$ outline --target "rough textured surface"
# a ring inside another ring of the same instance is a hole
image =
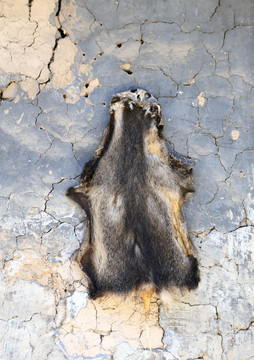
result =
[[[3,0],[0,5],[0,91],[1,99],[0,113],[1,189],[0,200],[1,222],[0,226],[1,268],[0,359],[22,359],[58,360],[94,358],[101,359],[206,359],[253,359],[254,345],[253,256],[254,252],[253,225],[254,210],[253,199],[254,100],[253,1],[212,0],[170,1],[157,0],[121,1],[95,1]],[[163,305],[154,297],[149,322],[153,351],[145,350],[147,343],[143,308],[140,298],[130,297],[123,299],[109,297],[92,302],[87,299],[86,284],[78,267],[71,260],[71,256],[78,247],[85,231],[82,221],[84,215],[65,195],[66,188],[76,184],[84,163],[93,155],[108,118],[109,101],[114,93],[138,87],[144,88],[157,96],[164,112],[165,135],[176,151],[193,158],[196,163],[194,170],[195,195],[185,204],[185,211],[201,265],[201,284],[197,291],[184,294],[162,294]]]

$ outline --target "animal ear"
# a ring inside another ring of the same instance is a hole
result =
[[[86,194],[84,186],[81,185],[77,185],[79,186],[69,188],[66,193],[66,197],[67,195],[69,197],[83,208],[86,212],[87,213],[89,213],[89,202],[88,195]]]

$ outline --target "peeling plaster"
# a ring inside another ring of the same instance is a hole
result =
[[[8,1],[3,3],[3,12],[0,19],[1,37],[0,64],[0,69],[7,73],[15,73],[29,77],[42,82],[47,80],[49,75],[47,68],[47,64],[51,56],[52,46],[55,40],[56,28],[49,22],[49,15],[54,11],[55,1],[36,1],[32,8],[31,21],[28,21],[28,10],[27,1],[21,0],[17,6]]]
[[[198,95],[197,100],[198,100],[198,104],[203,107],[205,103],[205,99],[203,95],[205,94],[202,92]]]
[[[77,48],[68,37],[59,40],[54,56],[54,60],[50,67],[52,74],[52,83],[55,87],[59,88],[63,88],[70,84],[74,79],[71,69],[71,67],[74,63],[74,59],[77,52]]]

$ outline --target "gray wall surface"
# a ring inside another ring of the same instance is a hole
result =
[[[1,286],[0,291],[0,356],[2,360],[19,359],[57,360],[70,359],[114,359],[243,360],[254,359],[254,238],[253,233],[254,211],[253,163],[254,135],[254,2],[250,0],[135,0],[32,0],[3,0],[0,4],[0,87],[1,91],[0,116],[0,210],[1,214],[0,235]],[[83,167],[96,150],[109,117],[109,103],[113,93],[142,87],[158,98],[163,110],[165,137],[178,152],[195,160],[193,175],[195,194],[185,203],[184,208],[200,263],[201,281],[199,288],[191,293],[169,292],[153,298],[149,323],[152,351],[148,350],[143,305],[139,296],[131,295],[125,299],[111,296],[95,301],[88,301],[85,278],[71,256],[81,243],[85,229],[83,212],[65,196],[66,188],[77,184]]]

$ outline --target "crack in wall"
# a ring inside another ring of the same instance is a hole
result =
[[[218,0],[218,3],[215,9],[214,10],[214,11],[210,17],[210,20],[212,20],[212,19],[217,12],[217,11],[219,8],[221,4],[221,0]]]
[[[48,71],[49,69],[50,74],[49,78],[44,82],[43,82],[39,85],[43,85],[46,84],[50,82],[53,76],[52,69],[51,71],[51,66],[54,61],[55,57],[55,53],[58,46],[58,44],[60,40],[65,38],[69,36],[68,35],[65,30],[66,29],[63,29],[60,18],[61,9],[62,5],[62,0],[58,0],[57,4],[57,8],[55,14],[55,18],[57,30],[59,35],[57,36],[56,34],[55,43],[52,49],[52,53],[48,63],[47,65]]]

